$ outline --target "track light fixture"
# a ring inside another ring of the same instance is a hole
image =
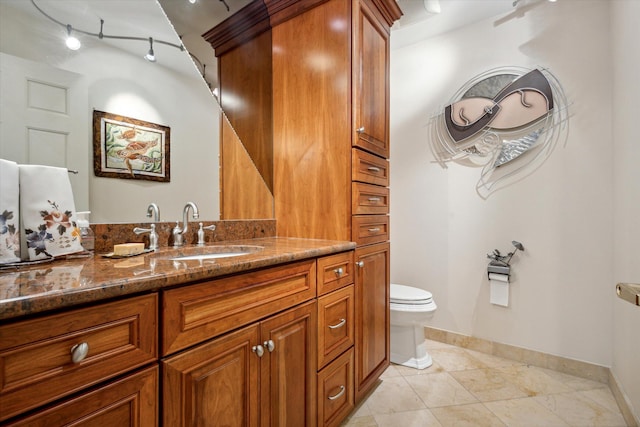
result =
[[[151,37],[149,37],[149,42],[150,46],[149,50],[145,56],[144,57],[147,61],[152,62],[156,62],[156,59],[153,48],[153,38]]]
[[[103,33],[104,20],[100,19],[100,33],[93,33],[75,28],[70,24],[66,24],[52,17],[45,12],[36,4],[35,0],[31,0],[32,4],[40,13],[53,22],[65,28],[67,32],[67,37],[65,41],[68,48],[73,50],[77,50],[82,46],[78,38],[73,35],[76,34],[81,34],[98,38],[99,39],[114,39],[140,41],[149,41],[150,47],[144,58],[151,62],[155,62],[156,60],[153,48],[153,42],[158,43],[176,48],[182,51],[186,50],[182,44],[177,44],[147,37],[141,37],[114,35],[108,35]]]
[[[72,35],[73,27],[69,24],[66,25],[67,33],[67,37],[65,41],[67,47],[72,50],[77,50],[81,47],[81,43],[78,38]]]

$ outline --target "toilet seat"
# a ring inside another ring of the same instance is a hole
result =
[[[391,284],[390,295],[390,310],[398,312],[433,312],[438,308],[433,300],[431,293],[422,289],[396,284]]]
[[[425,290],[398,284],[391,284],[390,295],[390,302],[396,304],[423,305],[429,304],[433,302],[431,293]]]

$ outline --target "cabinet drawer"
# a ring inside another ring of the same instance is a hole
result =
[[[380,186],[354,182],[352,185],[352,212],[354,215],[373,214],[389,214],[389,188]]]
[[[378,185],[386,187],[389,185],[389,162],[385,159],[357,149],[352,149],[352,180]]]
[[[318,373],[318,426],[338,426],[345,417],[354,409],[353,368],[354,359],[353,356],[353,349],[350,349],[325,368]]]
[[[353,283],[354,279],[354,264],[353,251],[333,255],[319,258],[317,262],[317,292],[318,296],[323,295]]]
[[[157,294],[152,294],[97,306],[0,326],[0,400],[2,408],[0,419],[6,419],[19,413],[43,404],[132,369],[153,361],[157,359]],[[85,343],[89,351],[84,358],[76,363],[72,360],[72,350],[77,344],[76,353]]]
[[[158,425],[158,409],[157,405],[158,379],[158,367],[156,365],[139,372],[128,376],[122,379],[82,395],[41,411],[27,418],[21,419],[8,425],[14,427],[47,427],[63,425],[84,426],[127,426],[154,427]]]
[[[367,215],[363,216],[352,216],[352,239],[359,245],[365,245],[387,241],[389,238],[389,217],[385,215]]]
[[[318,298],[318,368],[321,368],[327,364],[334,358],[352,346],[354,342],[354,285],[349,286]]]
[[[163,292],[163,325],[162,356],[166,355],[250,323],[269,315],[316,297],[316,260],[308,260],[287,265],[205,282]]]

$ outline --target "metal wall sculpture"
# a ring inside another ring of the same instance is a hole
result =
[[[566,138],[568,127],[567,101],[561,86],[557,79],[546,69],[529,69],[518,67],[493,69],[473,78],[458,91],[440,113],[432,118],[430,124],[430,145],[438,163],[445,168],[447,163],[452,161],[469,166],[482,166],[481,176],[475,189],[481,197],[486,198],[492,192],[509,183],[514,176],[535,170],[549,155],[561,137]]]

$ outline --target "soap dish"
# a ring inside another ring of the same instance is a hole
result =
[[[152,252],[155,250],[151,249],[146,249],[141,252],[136,254],[122,255],[116,255],[112,252],[104,254],[102,254],[102,257],[113,259],[117,259],[134,257],[140,255]]]

